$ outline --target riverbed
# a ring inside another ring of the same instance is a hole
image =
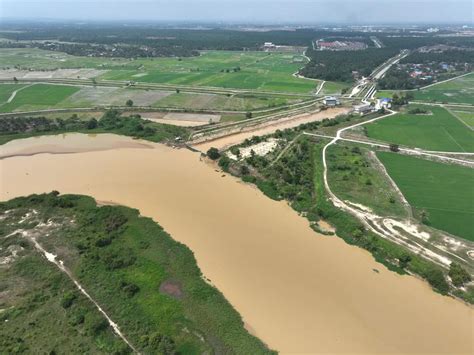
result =
[[[58,137],[43,137],[14,141],[0,147],[0,155],[10,156],[0,160],[0,199],[5,200],[18,196],[53,191],[90,195],[100,201],[108,201],[139,209],[142,215],[151,217],[176,239],[192,249],[203,273],[224,295],[242,316],[248,327],[270,347],[284,353],[467,353],[472,353],[474,316],[472,308],[454,299],[437,294],[424,282],[410,276],[401,276],[388,270],[364,250],[346,244],[337,237],[320,235],[310,228],[307,220],[297,214],[284,202],[271,201],[259,191],[201,161],[200,155],[184,149],[173,149],[167,146],[110,135],[89,136],[80,134],[69,134]]]

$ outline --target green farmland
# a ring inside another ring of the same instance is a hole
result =
[[[410,204],[418,214],[423,210],[427,211],[429,223],[434,227],[469,240],[474,241],[474,230],[473,226],[474,214],[474,190],[473,186],[474,178],[474,170],[466,167],[445,164],[387,152],[378,152],[377,155]]]
[[[416,100],[429,101],[433,102],[460,103],[474,104],[474,73],[443,83],[429,87],[429,88],[414,92]]]
[[[6,103],[13,93],[15,91],[24,87],[24,85],[14,84],[9,84],[7,85],[0,85],[0,104]]]
[[[291,75],[304,65],[300,54],[284,53],[242,52],[210,51],[202,53],[200,57],[180,58],[145,58],[135,59],[78,57],[59,52],[53,52],[36,49],[3,49],[0,53],[0,69],[45,70],[68,69],[77,69],[81,68],[99,70],[97,80],[128,80],[149,83],[157,83],[175,85],[242,89],[309,94],[317,88],[319,81],[297,78]]]
[[[85,108],[111,106],[125,106],[127,100],[132,100],[135,106],[161,108],[172,108],[188,110],[249,111],[276,107],[299,102],[302,100],[281,96],[276,97],[257,95],[236,95],[193,93],[157,90],[148,90],[129,88],[93,86],[75,86],[44,84],[23,85],[15,84],[0,84],[0,112],[7,112],[69,108]],[[14,91],[20,88],[13,100],[7,104],[8,99]]]
[[[0,112],[7,112],[23,110],[47,109],[56,105],[79,90],[79,88],[71,86],[40,84],[36,84],[25,88],[18,92],[14,99],[9,103],[5,103],[0,106]]]
[[[454,107],[450,109],[453,115],[454,115],[464,123],[464,124],[472,129],[474,129],[474,106],[472,109],[464,108],[454,108]]]
[[[445,109],[441,107],[431,106],[419,106],[429,111],[429,114],[417,114],[401,113],[396,115],[367,125],[367,136],[382,141],[430,150],[439,151],[468,152],[474,152],[474,132]],[[409,109],[417,107],[412,105]]]

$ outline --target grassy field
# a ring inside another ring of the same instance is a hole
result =
[[[474,191],[473,187],[474,175],[474,170],[466,167],[445,164],[387,152],[379,152],[377,155],[408,201],[418,214],[424,209],[428,214],[428,220],[432,226],[474,242],[474,230],[471,225],[474,218]]]
[[[417,100],[429,101],[436,102],[463,103],[474,104],[474,72],[469,75],[459,78],[418,91],[414,91],[416,101]]]
[[[336,82],[326,81],[320,93],[322,95],[340,95],[343,89],[347,89],[351,86],[349,84],[345,83]]]
[[[97,79],[120,80],[131,80],[140,82],[229,88],[259,90],[295,93],[310,93],[319,85],[318,81],[296,78],[291,75],[305,64],[301,61],[302,55],[287,53],[240,52],[213,51],[203,52],[201,56],[188,58],[146,58],[135,59],[77,57],[58,52],[53,52],[35,49],[3,49],[0,53],[0,68],[15,68],[45,70],[76,68],[91,68],[106,71]]]
[[[25,110],[29,110],[46,109],[55,106],[79,90],[79,88],[72,86],[53,85],[43,84],[34,84],[36,85],[29,86],[18,92],[13,101],[9,103],[6,103],[0,106],[0,112],[7,112]]]
[[[0,105],[7,102],[13,92],[24,87],[24,85],[18,84],[9,84],[5,85],[0,85]]]
[[[5,98],[2,106],[0,100],[0,112],[6,112],[66,108],[85,108],[105,106],[125,106],[127,100],[131,99],[135,106],[143,106],[159,108],[173,108],[193,110],[249,111],[274,107],[299,102],[299,99],[284,97],[244,96],[217,94],[182,93],[178,94],[174,91],[148,90],[129,88],[91,86],[87,87],[78,87],[62,85],[42,84],[35,84],[19,91],[11,103],[6,103],[12,92],[23,86],[3,83],[0,87],[0,99]]]
[[[474,133],[455,117],[442,107],[430,106],[419,106],[429,111],[429,114],[413,114],[405,113],[410,109],[412,109],[418,106],[410,105],[405,112],[367,125],[367,136],[378,140],[405,145],[411,147],[416,147],[428,150],[463,152],[474,152]]]
[[[336,195],[344,200],[363,205],[370,208],[380,215],[405,217],[409,214],[398,195],[394,192],[389,180],[382,172],[377,160],[371,151],[367,148],[354,145],[346,146],[337,145],[331,146],[328,150],[328,176],[331,188]]]
[[[470,110],[467,108],[458,108],[452,107],[454,108],[450,108],[450,110],[453,114],[454,115],[464,123],[471,128],[474,129],[474,108]]]
[[[211,286],[203,279],[192,252],[185,246],[173,240],[160,226],[150,219],[141,217],[137,210],[115,206],[97,207],[94,199],[77,196],[58,196],[53,193],[45,195],[35,195],[0,204],[0,211],[11,210],[7,217],[8,221],[0,233],[2,237],[14,231],[22,217],[33,208],[37,213],[21,226],[48,251],[58,255],[74,276],[87,291],[106,311],[133,345],[143,354],[264,354],[271,353],[261,342],[246,331],[240,315],[235,311],[218,290]],[[12,257],[10,270],[0,269],[0,275],[9,277],[8,299],[2,297],[0,319],[5,325],[0,333],[0,346],[6,354],[18,351],[49,354],[90,353],[127,354],[130,350],[118,337],[114,337],[106,321],[82,295],[59,269],[41,257],[28,239],[18,233],[12,237],[0,239],[2,256],[11,256],[13,248],[20,250],[16,257]],[[54,220],[55,226],[45,227],[38,223],[50,219]]]

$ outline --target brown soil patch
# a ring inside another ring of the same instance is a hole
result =
[[[167,280],[167,281],[162,282],[159,288],[160,293],[164,294],[176,299],[180,299],[184,297],[184,293],[179,282],[171,280]]]

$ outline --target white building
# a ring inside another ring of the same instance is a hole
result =
[[[324,105],[332,107],[339,105],[340,104],[339,99],[333,96],[326,96],[324,99]]]
[[[354,112],[358,113],[362,115],[366,114],[372,111],[373,109],[373,107],[369,104],[362,104],[354,106]]]

